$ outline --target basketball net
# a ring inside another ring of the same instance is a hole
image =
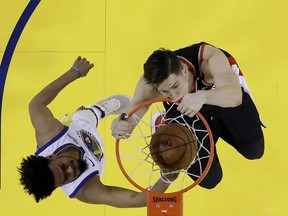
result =
[[[121,139],[121,146],[120,140],[116,140],[116,151],[117,161],[124,175],[130,183],[140,190],[147,193],[147,216],[183,216],[183,193],[189,190],[201,182],[208,172],[212,162],[214,154],[214,143],[212,133],[208,124],[203,116],[198,112],[192,119],[182,115],[175,116],[171,115],[172,109],[175,109],[176,104],[172,103],[171,99],[165,98],[161,98],[155,100],[147,101],[136,108],[128,114],[127,120],[136,122],[137,124],[132,134],[127,135],[126,139]],[[160,127],[171,123],[177,123],[185,126],[195,135],[199,147],[195,158],[187,168],[180,170],[167,172],[163,173],[157,164],[152,159],[149,149],[150,141],[153,133]],[[163,194],[152,192],[151,188],[161,177],[161,180],[170,184],[168,190]],[[146,106],[150,106],[149,111],[141,119],[137,116],[137,112]],[[165,176],[174,173],[179,174],[177,179],[172,182]],[[163,106],[163,102],[171,103],[169,108],[165,110]]]

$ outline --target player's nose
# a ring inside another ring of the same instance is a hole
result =
[[[71,175],[73,172],[73,170],[71,166],[67,166],[65,170],[65,174],[67,175]]]

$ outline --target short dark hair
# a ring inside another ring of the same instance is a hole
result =
[[[37,203],[42,199],[46,198],[46,197],[50,196],[55,189],[55,185],[54,176],[52,172],[48,167],[49,161],[47,158],[40,156],[36,156],[32,155],[27,157],[28,158],[22,160],[20,168],[17,168],[19,173],[21,174],[20,182],[24,187],[25,193],[26,191],[29,195],[33,194]]]
[[[147,84],[154,84],[157,86],[161,84],[165,79],[167,79],[170,74],[179,74],[181,69],[181,63],[177,56],[173,51],[162,48],[160,48],[152,53],[148,58],[145,64],[144,65],[144,79],[146,80]]]

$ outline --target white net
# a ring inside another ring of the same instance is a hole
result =
[[[199,114],[191,118],[181,115],[175,115],[175,104],[171,103],[169,108],[166,111],[162,101],[151,103],[150,107],[145,116],[141,120],[137,115],[137,109],[134,113],[130,113],[129,121],[135,121],[137,125],[132,134],[130,134],[125,139],[121,139],[117,145],[117,149],[119,153],[118,157],[118,161],[123,168],[125,175],[132,184],[141,190],[150,189],[160,177],[163,181],[171,183],[171,185],[166,193],[170,193],[180,191],[184,192],[190,189],[199,183],[207,172],[213,156],[214,146],[212,135],[208,125],[204,118]],[[188,128],[195,136],[197,140],[199,148],[194,159],[187,168],[175,171],[170,171],[163,173],[159,166],[152,159],[150,152],[150,142],[152,135],[158,127],[160,127],[171,123],[178,123]],[[166,175],[177,173],[180,174],[175,181],[170,182]]]

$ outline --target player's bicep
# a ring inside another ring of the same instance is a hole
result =
[[[62,131],[64,127],[60,121],[54,118],[54,117],[51,111],[45,106],[40,105],[36,102],[31,101],[29,105],[29,112],[31,121],[34,128],[36,132],[36,136],[38,145],[38,147],[45,143],[53,138]]]
[[[209,45],[206,45],[204,51],[203,58],[203,62],[201,66],[201,68],[205,75],[215,84],[216,88],[218,87],[225,86],[233,86],[237,88],[240,88],[240,84],[236,74],[233,72],[231,67],[227,58],[222,51],[216,48]]]

